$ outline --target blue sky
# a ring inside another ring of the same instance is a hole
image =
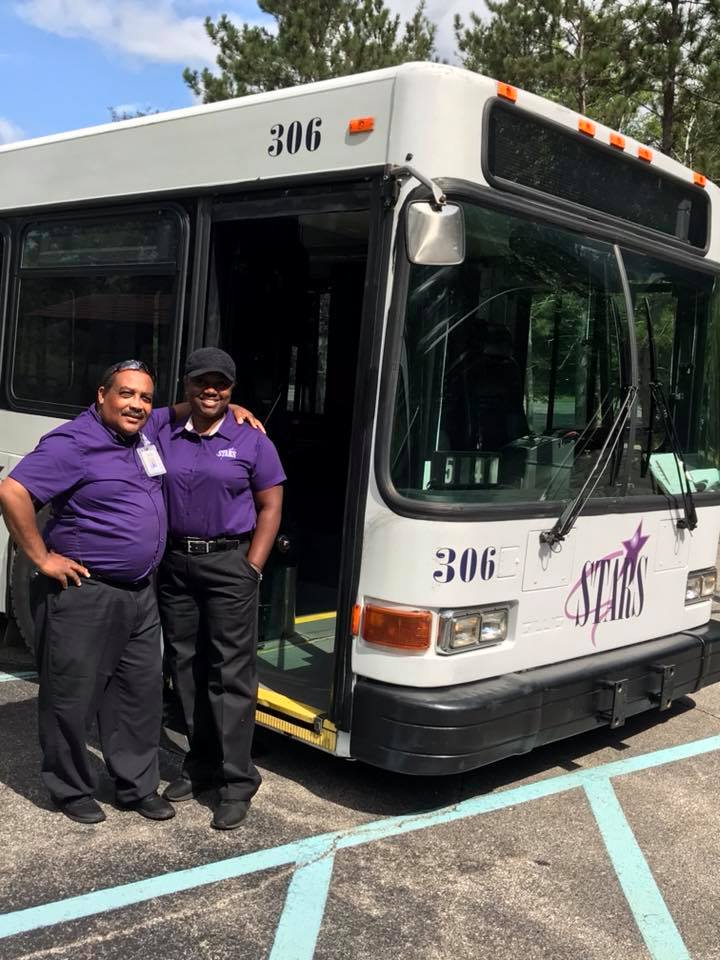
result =
[[[225,12],[235,22],[266,22],[253,0],[234,0],[215,8],[216,0],[0,0],[0,144],[108,122],[110,118],[109,108],[168,110],[188,106],[194,101],[181,76],[183,66],[214,66],[214,50],[202,26],[203,18]],[[427,3],[428,14],[440,24],[439,49],[444,57],[452,57],[452,14],[481,6],[481,2],[432,2]],[[414,8],[417,0],[389,0],[388,5],[405,18]]]

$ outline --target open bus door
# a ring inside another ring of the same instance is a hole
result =
[[[281,528],[263,578],[260,603],[258,723],[334,752],[337,732],[331,718],[339,642],[338,616],[348,477],[370,228],[371,191],[368,183],[342,192],[332,192],[218,203],[213,210],[205,342],[218,344],[232,355],[237,365],[237,398],[263,421],[278,450],[287,475]]]

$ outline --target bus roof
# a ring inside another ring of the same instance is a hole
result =
[[[498,82],[479,74],[443,64],[412,63],[386,69],[74,131],[0,147],[0,212],[21,212],[71,203],[143,198],[243,186],[314,174],[358,172],[408,162],[430,177],[451,177],[486,184],[481,159],[485,102],[498,99]],[[580,114],[536,95],[511,88],[517,106],[582,134]],[[692,171],[656,151],[649,152],[650,162],[662,171],[688,183],[698,182]],[[599,124],[591,124],[596,142],[610,144],[613,131]],[[372,129],[350,133],[350,120],[372,117]],[[642,145],[626,137],[626,154],[636,157]],[[715,195],[713,184],[706,187]]]

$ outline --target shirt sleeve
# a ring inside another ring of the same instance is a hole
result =
[[[150,442],[154,442],[162,429],[174,422],[174,411],[172,407],[162,407],[152,410],[144,427],[142,432]]]
[[[76,436],[63,426],[44,436],[33,451],[26,455],[13,469],[9,475],[20,484],[38,501],[43,504],[68,491],[84,478],[84,461],[83,452]]]
[[[286,477],[275,446],[265,435],[258,431],[258,438],[255,463],[250,480],[250,485],[253,492],[259,492],[282,483]]]

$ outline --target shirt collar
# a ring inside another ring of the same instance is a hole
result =
[[[202,436],[211,437],[217,434],[221,435],[224,439],[230,439],[229,430],[230,420],[234,419],[229,409],[221,420],[216,422],[209,431],[205,432]],[[180,432],[184,431],[190,434],[198,435],[193,423],[191,415],[184,424],[180,426]]]
[[[141,430],[131,436],[127,436],[114,430],[106,425],[99,413],[95,404],[92,404],[89,408],[89,412],[102,429],[106,431],[109,436],[115,441],[123,446],[128,447],[136,445],[140,440]]]

